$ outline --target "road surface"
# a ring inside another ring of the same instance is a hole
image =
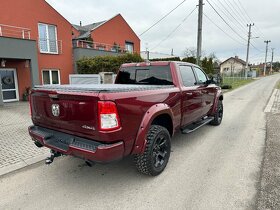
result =
[[[231,92],[225,94],[224,105],[224,119],[221,126],[215,127],[208,125],[189,135],[178,134],[173,138],[171,158],[166,170],[159,177],[149,177],[138,173],[135,168],[132,159],[128,158],[120,162],[106,165],[97,165],[91,168],[86,166],[81,160],[70,157],[58,158],[51,166],[45,166],[42,162],[30,167],[13,173],[0,178],[0,209],[146,209],[254,209],[266,136],[264,108],[280,75],[275,75],[264,78]]]

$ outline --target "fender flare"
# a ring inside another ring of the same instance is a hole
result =
[[[173,120],[173,114],[170,107],[166,104],[162,103],[158,104],[156,104],[149,108],[144,115],[137,133],[136,139],[132,150],[132,154],[141,154],[143,153],[147,143],[146,136],[153,121],[156,117],[163,114],[168,114]],[[174,124],[173,126],[173,134],[174,132]]]
[[[221,101],[222,99],[223,101],[223,94],[221,90],[219,90],[216,95],[215,98],[213,105],[212,112],[211,110],[211,115],[214,115],[216,111],[218,106],[218,102],[220,98],[221,97],[222,97]]]

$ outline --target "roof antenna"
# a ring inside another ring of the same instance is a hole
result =
[[[80,21],[80,26],[82,26],[82,21]]]

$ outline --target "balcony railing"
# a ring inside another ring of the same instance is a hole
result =
[[[103,43],[93,42],[81,40],[74,40],[73,43],[73,47],[79,48],[92,49],[106,51],[114,52],[119,53],[126,53],[127,51],[124,46],[116,45],[117,44],[113,45]]]
[[[31,34],[31,30],[27,28],[18,27],[16,26],[12,26],[8,25],[0,24],[0,36],[7,37],[17,38],[26,39],[30,39]]]
[[[46,39],[38,38],[38,48],[40,53],[49,54],[62,54],[62,40],[58,40]]]

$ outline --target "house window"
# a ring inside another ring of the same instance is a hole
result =
[[[229,71],[229,68],[224,68],[223,70],[224,72]]]
[[[133,53],[134,51],[134,43],[130,42],[126,42],[125,45],[126,51],[130,53]]]
[[[60,74],[59,70],[43,70],[42,73],[42,77],[43,85],[49,85],[60,84]]]
[[[57,35],[57,30],[56,26],[52,25],[44,24],[40,23],[38,24],[39,36],[39,45],[40,51],[41,53],[45,53],[58,54],[58,50]]]

